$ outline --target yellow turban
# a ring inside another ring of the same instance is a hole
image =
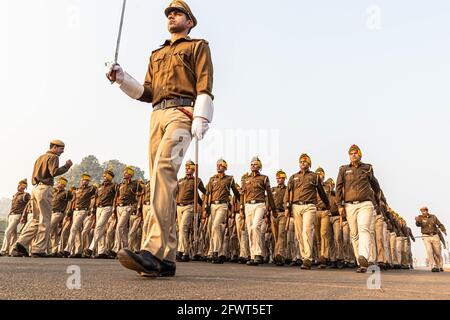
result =
[[[191,168],[189,169],[195,170],[195,164],[192,160],[188,160],[185,165],[186,168]]]
[[[26,188],[28,184],[27,182],[27,179],[24,179],[20,181],[19,182],[18,184],[19,186],[24,185]]]
[[[81,179],[84,180],[90,181],[91,180],[91,176],[89,174],[85,173],[84,172],[81,176]]]
[[[354,151],[357,151],[359,156],[362,157],[362,152],[360,148],[355,144],[353,144],[349,149],[349,154]]]
[[[66,178],[62,177],[60,177],[58,181],[58,183],[64,186],[66,186],[68,182],[68,180]]]
[[[135,172],[133,167],[129,166],[126,166],[125,170],[123,171],[129,174],[130,175],[134,176]]]
[[[223,159],[222,158],[217,161],[217,166],[220,165],[226,168],[225,169],[229,168],[228,167],[228,166],[227,162]]]
[[[276,172],[276,177],[279,178],[287,178],[287,176],[285,172],[281,169]]]
[[[312,166],[312,162],[311,159],[308,154],[305,153],[303,154],[299,157],[299,161],[304,160],[308,163],[310,167]]]

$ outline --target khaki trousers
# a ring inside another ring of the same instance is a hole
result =
[[[300,253],[302,258],[312,261],[312,253],[314,238],[314,224],[316,220],[316,207],[314,204],[300,205],[294,204],[292,207],[295,225],[295,233],[297,238],[300,245]]]
[[[425,246],[425,250],[426,250],[429,263],[432,269],[433,268],[441,268],[443,264],[441,250],[441,245],[439,235],[435,234],[437,235],[430,236],[423,234],[422,237],[423,242]]]
[[[148,251],[161,260],[166,260],[175,262],[177,243],[176,226],[176,200],[177,174],[191,140],[191,125],[192,121],[182,112],[174,108],[153,111],[150,122],[149,167],[151,186],[151,212],[149,224],[149,232],[145,241],[142,249]],[[183,108],[191,112],[194,108],[188,107]]]
[[[345,204],[346,215],[350,230],[350,234],[354,251],[355,257],[362,256],[368,260],[370,255],[372,238],[371,231],[371,225],[373,217],[374,211],[373,205],[371,201],[366,201],[361,203],[355,204]]]
[[[375,230],[376,226],[376,211],[374,208],[372,218],[370,224],[370,249],[368,261],[370,263],[375,263],[377,257],[376,238]]]
[[[65,216],[63,220],[61,234],[60,236],[59,249],[60,252],[64,251],[67,245],[69,236],[70,236],[70,232],[72,223],[72,218]]]
[[[105,248],[110,251],[114,249],[115,242],[115,238],[116,226],[117,219],[116,215],[112,214],[108,221],[107,225],[107,229],[105,239]]]
[[[331,216],[330,221],[332,226],[333,234],[333,240],[334,244],[333,248],[332,253],[330,256],[330,260],[332,261],[336,261],[337,260],[342,261],[344,260],[343,239],[342,229],[341,229],[339,216]]]
[[[13,246],[15,243],[17,239],[18,234],[17,232],[17,228],[20,222],[21,216],[20,214],[14,214],[8,216],[8,225],[5,231],[4,239],[2,244],[1,253],[9,253],[13,250]]]
[[[46,253],[48,243],[50,228],[52,209],[52,198],[53,192],[51,186],[43,185],[38,185],[33,188],[31,199],[33,211],[33,219],[25,227],[17,242],[26,247],[31,245],[32,249],[32,253]]]
[[[151,210],[151,206],[149,205],[144,204],[142,208],[142,219],[143,221],[142,226],[142,230],[141,247],[143,247],[144,242],[147,237],[149,230],[150,218]]]
[[[264,220],[265,203],[258,203],[254,204],[245,204],[246,225],[248,228],[248,233],[250,248],[250,255],[251,259],[254,259],[256,255],[263,256],[264,252],[263,248],[265,239],[262,230],[263,218]]]
[[[297,258],[301,258],[300,253],[300,249],[299,243],[296,237],[296,231],[295,222],[293,217],[292,216],[289,220],[289,229],[286,234],[286,239],[287,243],[286,250],[286,259],[293,260]]]
[[[193,219],[194,214],[193,209],[193,204],[183,206],[177,206],[177,211],[178,233],[179,236],[178,241],[178,251],[185,254],[185,255],[189,255],[190,246],[189,239],[189,235]]]
[[[390,250],[390,233],[388,229],[387,228],[387,223],[385,222],[383,222],[383,242],[384,246],[385,262],[389,264],[392,264],[392,262]]]
[[[128,237],[130,218],[133,208],[130,204],[129,206],[117,207],[117,224],[115,232],[115,242],[114,246],[113,251],[117,253],[121,248],[128,249]]]
[[[404,265],[407,266],[411,266],[412,264],[412,259],[410,238],[405,236],[404,240],[403,245],[404,243],[403,251],[405,258]]]
[[[59,225],[60,225],[64,217],[64,213],[60,212],[54,212],[51,217],[50,234],[50,240],[48,248],[48,252],[51,253],[57,253],[58,251],[58,245],[60,241],[59,229]]]
[[[225,204],[211,204],[211,214],[209,218],[210,228],[210,241],[209,254],[218,253],[223,250],[223,246],[225,225],[227,221],[228,210],[228,206],[225,202]]]
[[[73,255],[82,253],[82,241],[81,234],[83,230],[83,223],[87,215],[87,210],[77,210],[73,212],[72,224],[68,241],[65,251],[69,252]]]
[[[236,228],[237,236],[239,244],[239,256],[243,258],[247,258],[250,257],[250,250],[248,234],[247,230],[248,228],[244,224],[244,219],[242,219],[239,213],[236,213],[235,218],[236,224]]]
[[[397,237],[395,232],[391,232],[390,235],[390,250],[392,262],[392,264],[396,265],[400,264],[397,254],[397,249],[396,251],[397,245],[396,246]]]
[[[348,221],[343,221],[342,228],[343,249],[344,253],[344,261],[347,262],[355,262],[355,255],[353,249],[352,243],[351,241],[350,230],[349,226]]]
[[[112,214],[112,206],[106,206],[108,207],[96,208],[96,224],[94,232],[93,238],[90,244],[89,249],[98,254],[105,254],[106,248],[105,237],[107,229],[107,224]]]
[[[320,234],[319,242],[320,244],[320,250],[318,250],[318,256],[326,259],[330,259],[330,244],[331,236],[329,232],[330,224],[330,216],[329,211],[317,211],[316,215],[317,217],[317,224],[318,228],[317,233]]]
[[[397,236],[396,241],[396,250],[397,260],[399,265],[403,265],[404,263],[404,258],[405,258],[403,254],[404,240],[404,238],[402,237]]]
[[[375,227],[376,249],[376,262],[381,263],[385,263],[387,260],[385,256],[384,246],[384,238],[385,234],[384,229],[385,224],[382,215],[377,215],[375,221]]]
[[[272,214],[271,221],[272,219],[272,232],[275,243],[274,257],[281,256],[282,260],[284,261],[286,257],[287,237],[286,229],[287,219],[284,214],[285,213],[281,211],[277,213],[276,219]]]
[[[138,214],[131,214],[130,216],[129,223],[130,229],[129,227],[128,242],[128,248],[133,251],[135,252],[139,252],[140,250],[141,238],[140,240],[141,232],[141,227],[142,217],[137,215]]]
[[[88,248],[93,238],[93,227],[95,222],[95,218],[94,214],[89,214],[91,215],[86,215],[86,216],[83,222],[83,228],[81,234],[81,252]]]

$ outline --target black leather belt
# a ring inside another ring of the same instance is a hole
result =
[[[193,205],[193,202],[184,204],[180,203],[177,203],[178,206],[184,206]]]
[[[303,205],[314,204],[314,202],[312,201],[299,201],[292,203],[298,205]]]
[[[229,202],[223,201],[212,201],[213,204],[226,204]]]
[[[148,201],[143,203],[146,205],[150,205],[150,202]]]
[[[112,207],[112,205],[109,205],[105,206],[99,206],[96,208],[101,208]]]
[[[356,201],[344,202],[347,204],[360,204],[364,202],[371,201],[369,200],[365,200],[361,201]]]
[[[252,201],[247,201],[246,204],[252,204],[265,203],[265,201],[250,200]]]
[[[431,236],[437,235],[437,233],[432,233],[426,234],[428,233],[423,233],[424,235]]]
[[[75,211],[88,211],[88,208],[75,208]]]
[[[117,206],[122,207],[131,206],[131,204],[120,204]]]
[[[159,110],[163,110],[182,106],[193,106],[195,102],[191,99],[181,98],[177,98],[175,99],[166,99],[154,106],[153,111]]]

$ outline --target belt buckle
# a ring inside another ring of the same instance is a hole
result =
[[[218,200],[214,201],[215,204],[220,204],[220,201],[216,201]]]
[[[251,200],[250,202],[251,204],[255,204],[256,202],[256,200]]]
[[[351,203],[355,205],[361,203],[358,201],[354,201]]]

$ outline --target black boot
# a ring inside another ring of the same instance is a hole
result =
[[[138,254],[136,254],[130,250],[126,249],[119,250],[118,257],[119,261],[124,267],[137,272],[142,276],[153,277],[165,277],[174,276],[176,271],[176,266],[174,262],[164,260],[162,261],[157,258],[147,251],[142,251]]]

